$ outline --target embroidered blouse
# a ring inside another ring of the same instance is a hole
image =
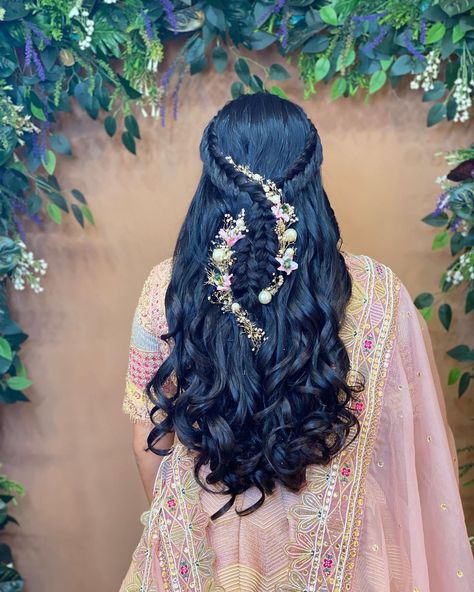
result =
[[[345,255],[353,281],[353,293],[341,334],[350,355],[351,367],[365,374],[366,383],[362,399],[354,405],[362,429],[358,437],[326,466],[308,466],[306,484],[298,494],[278,486],[255,513],[241,518],[231,510],[215,521],[208,519],[228,498],[201,490],[193,476],[193,456],[178,442],[160,465],[155,482],[154,499],[144,521],[144,529],[120,592],[200,591],[205,592],[468,592],[474,590],[474,563],[470,549],[458,487],[457,459],[454,439],[446,419],[446,409],[425,322],[414,306],[405,287],[389,268],[365,256]],[[149,405],[144,386],[168,354],[167,344],[159,339],[166,330],[164,297],[172,266],[170,258],[153,268],[145,283],[134,318],[123,408],[133,421],[148,421]],[[236,498],[236,508],[249,507],[260,495],[251,488]]]

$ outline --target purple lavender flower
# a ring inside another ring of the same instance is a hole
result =
[[[152,41],[153,39],[153,31],[152,24],[151,20],[146,12],[142,11],[142,16],[143,16],[145,32],[148,39],[148,40]]]
[[[277,34],[281,35],[281,45],[284,50],[288,45],[288,23],[286,18],[285,18],[281,21],[280,26]]]
[[[173,4],[171,0],[160,0],[163,7],[165,11],[167,19],[173,30],[175,35],[178,33],[177,28],[177,21],[176,16],[174,12],[174,8]]]
[[[258,27],[262,26],[272,14],[279,14],[283,8],[287,0],[277,0],[276,4],[268,8],[261,16],[256,23]]]
[[[439,216],[444,210],[447,206],[450,200],[450,194],[449,189],[448,191],[444,191],[439,197],[434,211],[432,213],[433,216]]]
[[[179,93],[184,77],[183,72],[181,72],[176,85],[173,91],[172,97],[173,107],[173,120],[177,120],[178,111],[179,103]]]
[[[31,34],[28,33],[26,38],[25,47],[25,65],[28,66],[30,65],[32,60],[33,46],[31,35]]]
[[[421,44],[424,44],[426,39],[427,24],[425,18],[422,18],[420,25],[419,39]]]
[[[14,214],[13,217],[14,223],[17,231],[22,241],[26,243],[26,234],[22,223],[20,219],[17,215]]]
[[[386,11],[379,13],[374,13],[366,15],[356,15],[352,16],[352,20],[355,22],[369,22],[376,21],[383,17],[387,15],[389,13]]]
[[[162,99],[160,107],[160,113],[161,123],[163,127],[165,126],[166,114],[166,100],[167,92],[169,85],[171,79],[176,67],[176,62],[173,62],[171,65],[164,73],[160,83],[160,86],[162,90]]]
[[[387,33],[390,27],[386,26],[382,26],[380,30],[376,37],[365,45],[364,48],[366,52],[369,52],[375,49],[383,40]]]
[[[415,57],[420,61],[424,62],[425,60],[425,56],[419,51],[416,48],[413,44],[411,40],[411,35],[409,30],[408,29],[404,31],[403,37],[407,50]]]
[[[456,217],[451,223],[449,227],[452,232],[456,232],[461,224],[462,222],[462,218],[458,217]]]
[[[39,56],[37,52],[33,49],[32,50],[32,56],[35,67],[36,72],[38,76],[41,81],[45,81],[46,80],[46,76],[44,68]]]
[[[50,45],[51,41],[37,26],[32,23],[25,21],[27,22],[25,22],[28,27],[38,38],[42,40],[45,45]]]

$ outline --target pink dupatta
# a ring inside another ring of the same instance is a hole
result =
[[[171,455],[162,461],[156,478],[154,499],[146,518],[146,524],[120,592],[160,592],[164,590],[206,592],[445,592],[474,590],[474,563],[468,541],[458,487],[457,462],[453,436],[447,423],[445,406],[425,322],[413,305],[407,291],[391,270],[366,256],[345,255],[353,280],[353,292],[342,333],[353,367],[365,376],[366,388],[355,408],[361,427],[360,435],[327,466],[313,466],[307,469],[307,484],[297,495],[279,486],[256,513],[240,518],[232,509],[213,523],[208,517],[228,499],[202,490],[194,480],[192,455],[178,442]],[[171,259],[154,268],[148,279],[147,297],[139,304],[150,329],[163,326],[165,286],[171,270]],[[140,401],[140,384],[128,389],[123,408],[135,420],[146,420],[146,397]],[[248,507],[260,494],[250,489],[236,499],[237,507]],[[137,360],[136,344],[132,343],[133,359]],[[148,367],[150,374],[157,369]]]

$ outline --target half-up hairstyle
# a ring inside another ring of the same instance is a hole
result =
[[[363,385],[349,383],[349,356],[339,334],[351,292],[351,279],[341,252],[339,227],[321,182],[322,145],[316,129],[299,106],[275,96],[262,93],[242,96],[226,104],[205,128],[200,148],[203,172],[178,237],[173,258],[172,276],[164,299],[169,332],[161,337],[171,345],[171,352],[148,385],[148,393],[155,406],[151,417],[160,408],[168,415],[149,433],[148,446],[161,456],[170,452],[159,447],[160,438],[173,430],[182,444],[195,453],[195,477],[204,489],[232,495],[229,501],[212,517],[217,518],[232,506],[236,495],[255,485],[262,497],[250,507],[238,511],[242,516],[256,510],[274,489],[277,481],[294,492],[303,487],[307,465],[328,463],[347,443],[351,427],[360,427],[349,405]],[[232,247],[236,259],[231,269],[233,295],[268,337],[257,351],[252,351],[250,342],[230,313],[223,313],[218,305],[207,300],[214,288],[206,283],[205,269],[210,257],[211,242],[227,213],[235,217],[245,207],[246,235]],[[228,154],[236,164],[249,165],[250,170],[276,182],[283,191],[283,200],[296,207],[298,269],[287,276],[281,288],[268,305],[261,305],[257,296],[269,282],[278,265],[275,259],[278,243],[275,231],[275,219],[261,186],[242,173],[225,159]],[[176,395],[168,399],[163,386],[174,371],[177,385]],[[199,470],[206,464],[210,470],[203,480]]]

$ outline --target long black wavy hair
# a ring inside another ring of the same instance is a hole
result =
[[[199,148],[204,170],[177,239],[173,257],[172,275],[165,298],[168,333],[160,336],[171,345],[171,352],[148,385],[148,394],[155,405],[151,416],[154,426],[148,438],[148,448],[163,456],[171,450],[159,448],[159,438],[174,430],[181,444],[195,452],[195,477],[203,488],[232,496],[212,518],[217,518],[232,506],[236,495],[255,485],[262,495],[251,507],[236,511],[243,516],[259,508],[278,482],[296,492],[304,485],[307,465],[326,464],[348,443],[351,426],[360,427],[349,405],[363,387],[359,381],[349,385],[349,356],[339,334],[353,286],[340,247],[340,230],[321,181],[322,146],[317,131],[300,106],[270,94],[259,93],[240,97],[226,104],[206,127]],[[232,247],[237,257],[231,269],[233,295],[268,336],[256,352],[246,334],[238,327],[232,314],[222,312],[220,306],[207,300],[214,288],[205,282],[212,241],[228,212],[235,218],[245,207],[247,234]],[[298,269],[289,275],[269,305],[259,304],[258,293],[270,283],[278,264],[275,259],[278,244],[275,229],[275,219],[261,186],[242,174],[225,159],[226,155],[281,186],[284,201],[294,205],[298,216],[296,241]],[[169,399],[163,387],[174,371],[177,385],[176,394]],[[167,417],[160,423],[152,419],[157,409],[165,411]],[[201,466],[208,465],[210,471],[204,481],[200,477]]]

